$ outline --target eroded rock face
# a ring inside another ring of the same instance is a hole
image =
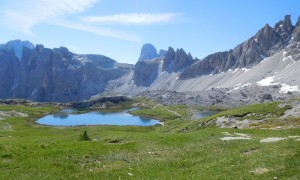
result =
[[[1,87],[1,98],[20,98],[43,102],[47,101],[64,102],[85,100],[96,94],[103,92],[110,80],[118,78],[129,72],[129,67],[121,67],[123,66],[113,67],[117,62],[107,57],[100,55],[80,55],[74,54],[64,47],[52,49],[44,48],[44,45],[38,45],[33,49],[23,48],[22,60],[20,62],[13,53],[1,50],[0,56],[3,55],[0,59],[0,83],[5,89]]]
[[[159,53],[158,55],[156,48],[153,45],[148,43],[149,44],[144,44],[142,47],[140,56],[138,60],[139,61],[151,60],[156,58],[159,57]]]
[[[149,87],[156,79],[158,75],[159,63],[159,61],[138,61],[135,66],[134,74],[133,79],[136,86],[140,86]]]
[[[169,47],[167,52],[164,54],[163,61],[162,69],[163,71],[172,72],[173,67],[175,58],[176,56],[176,54],[173,48],[171,47]]]
[[[22,57],[22,51],[24,46],[25,47],[31,49],[35,48],[34,47],[34,46],[31,42],[27,41],[15,40],[11,40],[13,41],[10,41],[4,44],[0,44],[0,49],[10,50],[14,52],[15,55],[20,61]]]
[[[20,63],[13,51],[3,50],[0,49],[0,99],[10,97],[12,96],[12,90],[14,89],[17,82],[20,77],[19,78],[20,67]]]
[[[296,42],[300,41],[300,17],[299,17],[295,27],[295,29],[292,35],[292,39],[295,43]]]
[[[189,54],[188,54],[181,48],[182,49],[178,49],[177,48],[176,53],[173,48],[169,47],[168,51],[166,52],[165,52],[163,60],[163,67],[162,65],[163,71],[166,71],[170,73],[175,72],[175,73],[180,72],[195,62],[195,61],[189,52]]]
[[[147,43],[149,44],[144,44],[142,47],[139,59],[137,60],[140,61],[151,60],[161,57],[165,56],[163,55],[168,51],[161,49],[158,54],[157,51],[155,47],[151,44]]]
[[[230,69],[243,68],[250,68],[255,65],[261,62],[265,58],[273,55],[278,52],[282,50],[289,44],[291,40],[296,41],[300,41],[300,25],[299,20],[295,27],[292,25],[289,14],[284,19],[280,21],[276,24],[274,28],[271,27],[267,24],[252,37],[243,43],[237,46],[232,50],[217,53],[210,55],[188,67],[180,76],[181,79],[185,79],[194,78],[199,76],[211,74],[215,74],[227,71]]]

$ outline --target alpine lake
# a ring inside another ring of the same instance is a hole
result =
[[[53,114],[48,115],[41,118],[36,121],[37,123],[42,125],[57,126],[70,126],[91,125],[106,125],[129,126],[151,126],[155,125],[160,124],[160,121],[154,119],[148,118],[144,118],[137,116],[131,115],[129,112],[138,108],[132,108],[125,110],[103,111],[96,111],[76,109],[65,109]]]
[[[128,126],[152,126],[162,124],[159,120],[137,116],[130,114],[130,111],[136,110],[139,108],[133,108],[124,110],[104,111],[99,111],[76,109],[64,109],[56,113],[45,116],[41,118],[36,121],[38,124],[52,126],[70,126],[93,125],[105,125]],[[204,112],[200,112],[197,114],[197,118],[202,118],[214,114],[215,112],[206,111]]]

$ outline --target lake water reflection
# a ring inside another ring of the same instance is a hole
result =
[[[138,116],[134,116],[128,113],[129,110],[115,111],[111,112],[99,111],[93,111],[81,113],[74,109],[64,109],[57,113],[48,115],[44,117],[37,120],[37,123],[44,125],[57,126],[67,126],[90,125],[113,125],[124,126],[128,125],[139,126],[152,126],[160,123],[160,121],[153,119],[143,118]],[[134,109],[129,109],[132,110]]]
[[[207,117],[218,113],[220,111],[212,111],[206,110],[208,111],[201,111],[194,114],[193,119],[198,119]]]

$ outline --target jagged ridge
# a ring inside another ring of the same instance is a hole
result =
[[[261,62],[265,58],[271,56],[282,49],[288,45],[293,37],[293,41],[299,41],[299,23],[300,17],[295,27],[293,26],[290,19],[290,15],[286,15],[284,20],[280,21],[276,24],[274,28],[271,27],[267,24],[252,37],[243,43],[231,50],[223,52],[219,52],[214,54],[209,55],[203,59],[198,61],[189,67],[179,75],[181,79],[186,79],[198,77],[203,75],[216,74],[227,71],[230,69],[245,68],[249,68]]]
[[[20,62],[12,51],[5,48],[0,49],[0,83],[1,87],[6,87],[0,89],[0,98],[20,98],[43,102],[48,101],[64,102],[73,101],[78,101],[88,99],[94,95],[105,91],[107,85],[110,80],[119,78],[128,73],[131,67],[124,65],[125,66],[120,65],[114,60],[102,55],[80,55],[70,52],[67,48],[63,47],[51,49],[46,48],[42,45],[37,45],[33,50],[23,45],[22,57]]]

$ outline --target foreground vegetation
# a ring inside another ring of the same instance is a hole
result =
[[[269,129],[222,129],[214,127],[184,131],[180,131],[185,127],[204,120],[189,120],[192,114],[186,106],[163,106],[147,100],[139,100],[133,103],[145,108],[132,113],[146,116],[155,117],[164,121],[164,126],[141,127],[127,126],[95,126],[55,127],[43,126],[33,123],[37,118],[58,110],[55,106],[37,107],[27,107],[18,105],[10,106],[0,106],[0,111],[8,111],[15,110],[30,115],[27,117],[8,117],[0,121],[0,179],[271,179],[275,177],[279,179],[300,179],[300,143],[295,136],[300,136],[299,128],[273,130]],[[222,115],[240,116],[242,118],[248,114],[253,113],[268,115],[272,112],[264,113],[267,109],[272,110],[276,106],[272,104],[267,104],[244,107],[240,109],[224,111],[214,117]],[[219,139],[229,134],[237,136],[242,133],[251,136],[250,140],[223,141]],[[281,137],[286,139],[277,142],[263,143],[259,141],[269,137]],[[279,115],[283,114],[276,109],[274,113]]]

